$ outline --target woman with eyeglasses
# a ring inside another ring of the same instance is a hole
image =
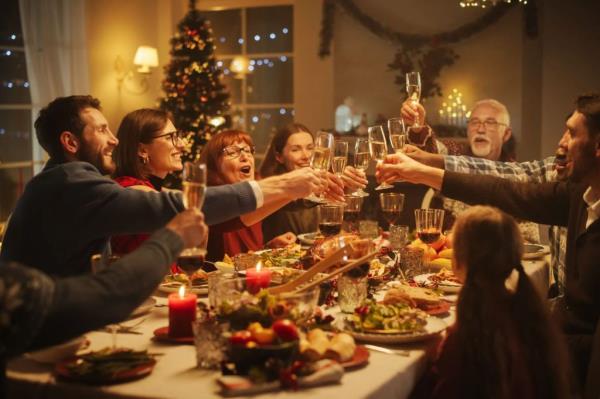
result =
[[[248,133],[236,130],[228,130],[215,135],[204,147],[200,158],[207,166],[207,185],[212,186],[241,182],[255,179],[254,143]],[[263,207],[253,212],[232,220],[210,228],[207,251],[207,259],[211,261],[222,260],[225,254],[229,256],[234,256],[240,253],[262,249],[264,245],[261,220],[290,201],[283,200],[271,203],[265,203]],[[285,232],[266,243],[270,247],[281,247],[296,242],[296,236],[290,232]]]
[[[185,144],[181,133],[177,130],[165,111],[145,108],[134,111],[126,115],[121,122],[117,132],[119,143],[113,154],[116,166],[116,170],[113,176],[114,180],[122,186],[147,191],[161,191],[164,180],[169,173],[182,170],[182,164],[181,155]],[[138,247],[148,238],[149,234],[114,236],[111,243],[113,253],[117,255],[123,255],[133,251]]]

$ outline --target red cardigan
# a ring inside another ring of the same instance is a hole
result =
[[[136,249],[151,236],[151,231],[147,234],[139,234],[129,235],[113,236],[111,239],[111,247],[112,251],[115,255],[122,256],[128,254]],[[149,180],[140,179],[128,176],[122,176],[114,179],[117,183],[123,187],[129,187],[139,185],[150,187],[155,190],[154,186],[150,182]],[[179,272],[176,263],[171,265],[171,272],[175,273]]]
[[[250,226],[245,226],[239,217],[229,221],[216,225],[210,227],[207,251],[207,260],[212,261],[218,261],[222,260],[225,254],[232,256],[242,253],[262,249],[264,245],[263,241],[262,226],[261,221]]]

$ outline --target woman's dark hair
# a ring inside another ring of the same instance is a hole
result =
[[[471,398],[510,398],[511,367],[518,361],[524,361],[522,369],[531,373],[525,380],[531,381],[534,397],[545,398],[563,398],[568,396],[569,365],[562,336],[548,314],[540,296],[523,270],[521,263],[523,248],[520,232],[514,219],[496,208],[475,206],[461,214],[454,227],[454,256],[457,267],[466,267],[466,278],[457,303],[457,325],[456,336],[460,365],[462,396]],[[506,288],[506,280],[514,270],[518,270],[518,282],[514,293]]]
[[[80,114],[84,109],[89,108],[101,109],[99,100],[89,95],[76,95],[65,97],[58,97],[41,110],[34,124],[37,140],[44,150],[48,153],[51,158],[63,161],[64,157],[63,148],[60,141],[61,132],[68,131],[78,137],[81,137],[85,124],[82,120]]]
[[[147,178],[148,174],[138,154],[139,144],[142,143],[147,144],[164,129],[169,119],[168,113],[158,109],[143,108],[129,113],[122,119],[117,132],[117,137],[120,143],[113,152],[113,156],[116,166],[114,177],[129,176],[141,179]]]
[[[288,172],[283,164],[277,161],[276,155],[281,155],[286,144],[290,136],[296,133],[304,132],[310,134],[312,137],[312,132],[304,125],[297,123],[291,123],[279,129],[271,140],[266,154],[260,167],[260,176],[263,178]]]
[[[212,137],[204,147],[200,156],[200,162],[206,163],[207,167],[207,185],[212,186],[227,184],[224,180],[219,170],[218,162],[223,153],[223,149],[237,142],[244,142],[250,146],[254,146],[252,139],[248,133],[237,130],[226,130],[228,131],[223,131]]]

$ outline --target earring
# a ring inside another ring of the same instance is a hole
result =
[[[141,156],[141,160],[142,164],[146,165],[149,161],[149,157],[147,155],[142,157]]]

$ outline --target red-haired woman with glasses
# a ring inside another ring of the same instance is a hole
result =
[[[116,165],[116,170],[113,177],[117,183],[124,187],[129,187],[146,191],[161,191],[164,179],[170,173],[182,170],[182,164],[181,155],[185,144],[181,134],[175,127],[164,110],[153,109],[140,109],[127,114],[122,120],[117,133],[119,144],[114,151],[114,158]],[[111,243],[113,254],[124,255],[134,250],[150,236],[147,234],[140,234],[113,237]]]
[[[255,179],[254,145],[249,133],[235,130],[228,130],[213,136],[203,149],[200,160],[207,164],[207,184],[211,186],[241,182]],[[222,260],[225,254],[232,256],[252,250],[258,250],[264,247],[262,228],[262,219],[284,206],[290,200],[283,200],[267,204],[253,212],[232,220],[210,228],[207,251],[207,259],[213,261]],[[271,247],[280,247],[296,242],[296,236],[289,231],[272,239],[267,245]]]

